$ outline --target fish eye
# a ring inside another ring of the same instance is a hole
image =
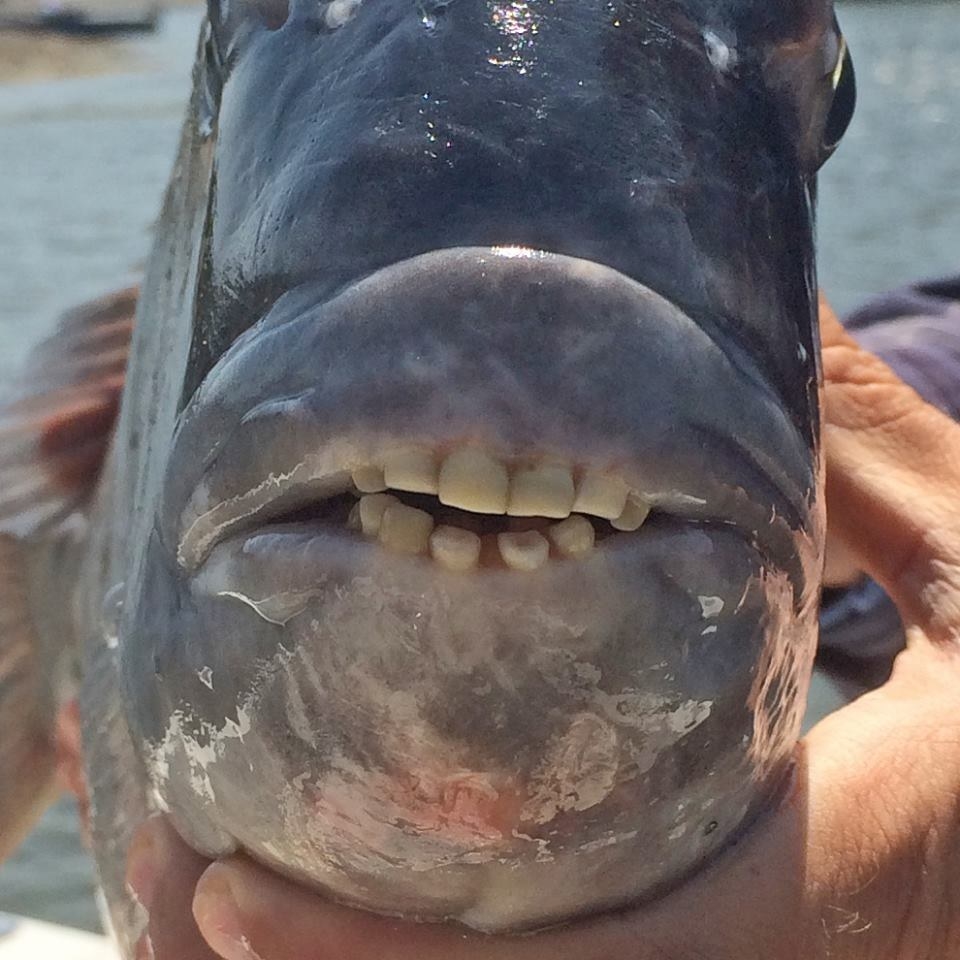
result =
[[[836,68],[832,74],[833,97],[827,116],[821,144],[821,163],[825,161],[836,149],[849,126],[855,111],[857,93],[855,72],[851,55],[845,40],[841,37],[841,45]]]

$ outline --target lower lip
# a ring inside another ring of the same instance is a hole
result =
[[[731,528],[676,521],[662,516],[635,533],[614,535],[599,543],[590,554],[580,559],[551,558],[542,568],[530,573],[500,568],[481,568],[465,574],[447,572],[427,557],[395,554],[358,534],[312,522],[269,527],[227,540],[216,547],[191,582],[194,598],[226,598],[245,604],[270,623],[285,624],[325,597],[335,584],[342,590],[361,581],[375,582],[394,593],[443,597],[447,603],[488,602],[495,605],[508,599],[523,603],[568,606],[561,598],[573,596],[593,607],[602,603],[617,605],[617,591],[646,594],[653,603],[665,577],[674,589],[694,589],[696,582],[736,583],[732,589],[742,589],[743,558],[750,557],[755,570],[762,568],[755,551]],[[653,568],[660,574],[651,581]]]

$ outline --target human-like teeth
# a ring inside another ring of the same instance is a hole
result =
[[[472,448],[463,448],[448,456],[440,469],[439,482],[439,499],[443,504],[472,512],[503,515],[507,508],[509,480],[505,466],[482,451]]]
[[[539,569],[547,562],[549,553],[549,544],[546,538],[534,531],[519,533],[502,533],[497,535],[497,541],[502,559],[506,566],[514,570],[530,572]]]
[[[380,543],[389,550],[400,553],[417,555],[427,553],[434,526],[434,521],[430,514],[398,502],[387,506],[382,516],[378,537]]]
[[[354,485],[360,493],[365,494],[379,493],[385,491],[387,487],[383,469],[372,466],[356,468],[352,473],[351,478]]]
[[[393,505],[399,505],[400,501],[391,495],[378,493],[362,497],[354,507],[348,520],[348,525],[353,529],[358,529],[368,536],[377,536],[380,530],[383,516],[387,508]]]
[[[574,499],[574,487],[571,468],[560,465],[544,464],[534,468],[515,471],[511,479],[507,512],[510,516],[529,517],[538,516],[561,519],[569,516]]]
[[[626,505],[620,516],[610,521],[612,526],[617,530],[627,532],[632,532],[640,528],[643,524],[650,512],[650,506],[635,496],[629,496]]]
[[[448,570],[459,572],[465,572],[476,568],[480,562],[481,540],[479,536],[467,530],[450,526],[437,526],[429,538],[430,551],[433,559]]]
[[[576,496],[572,508],[574,512],[587,514],[611,520],[617,519],[624,511],[627,501],[629,490],[625,482],[618,478],[592,471],[587,471],[582,476],[577,486]]]
[[[435,458],[432,452],[420,449],[409,449],[389,453],[384,464],[384,480],[387,487],[402,491],[425,494],[438,494],[438,473]]]
[[[593,525],[584,517],[577,515],[573,515],[557,524],[552,525],[546,533],[560,555],[566,557],[578,557],[589,553],[593,550],[595,543],[595,531]]]

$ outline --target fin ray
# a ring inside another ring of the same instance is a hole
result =
[[[0,408],[0,531],[26,536],[72,511],[89,498],[106,457],[119,409],[139,288],[129,287],[77,307],[62,316],[54,333],[32,350],[22,374]]]

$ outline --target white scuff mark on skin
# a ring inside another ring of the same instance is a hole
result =
[[[362,4],[362,0],[333,0],[326,5],[324,13],[324,22],[329,29],[337,29],[351,20],[355,16]]]
[[[120,582],[112,586],[105,594],[102,607],[103,635],[105,644],[109,650],[113,651],[119,649],[119,622],[123,611],[125,587],[125,582]]]
[[[163,740],[151,750],[148,762],[156,788],[157,798],[165,809],[167,805],[163,797],[164,787],[173,773],[171,768],[181,763],[186,763],[186,773],[191,787],[195,794],[212,804],[216,804],[216,797],[209,771],[210,767],[223,756],[228,740],[241,740],[251,729],[250,714],[242,708],[237,710],[237,720],[226,719],[222,728],[196,718],[189,719],[182,711],[175,711],[170,718]]]
[[[175,711],[171,717],[163,741],[153,750],[152,765],[154,774],[161,786],[169,777],[171,768],[179,753],[186,762],[188,779],[193,792],[214,804],[216,798],[207,768],[216,758],[216,751],[212,742],[202,743],[188,732],[188,723],[182,711]]]
[[[707,56],[713,66],[721,73],[726,74],[732,72],[739,63],[739,56],[735,43],[735,37],[722,37],[719,32],[712,29],[708,29],[703,32],[703,38]]]
[[[646,691],[626,689],[616,694],[608,694],[597,691],[597,702],[607,718],[616,724],[646,730],[653,734],[664,731],[679,733],[689,732],[709,717],[714,701],[689,700],[678,703],[670,698]]]
[[[718,627],[715,625],[711,625],[702,630],[700,635],[705,636],[714,634],[718,632]]]
[[[510,835],[514,838],[534,845],[538,848],[534,859],[536,863],[553,862],[557,859],[550,850],[550,841],[545,838],[536,838],[530,835],[514,829]]]
[[[705,620],[719,615],[723,610],[725,605],[723,599],[718,596],[699,596],[698,601],[701,607],[702,615]]]
[[[213,672],[211,667],[207,666],[198,671],[197,674],[198,678],[208,689],[213,690]]]
[[[237,739],[242,742],[245,735],[249,734],[251,730],[251,719],[249,705],[245,704],[237,709],[237,720],[235,721],[230,718],[226,718],[223,729],[224,734],[231,739]]]
[[[300,689],[298,672],[291,658],[284,658],[283,666],[289,678],[286,687],[287,697],[285,707],[286,716],[293,733],[308,745],[313,743],[316,736]]]
[[[530,786],[530,795],[521,812],[521,820],[545,824],[561,813],[569,811],[581,812],[599,804],[606,798],[614,787],[619,766],[619,747],[617,734],[613,726],[595,714],[583,713],[573,718],[565,734],[552,742]]]
[[[667,715],[665,722],[669,729],[676,733],[688,733],[707,719],[712,711],[713,701],[702,701],[688,700],[678,706]]]
[[[582,844],[578,849],[579,852],[585,854],[590,853],[622,843],[628,842],[636,837],[639,831],[633,830],[625,833],[617,833]]]

